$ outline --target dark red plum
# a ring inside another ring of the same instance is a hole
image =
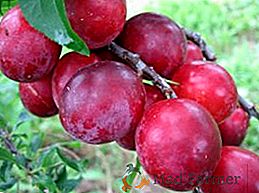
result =
[[[39,80],[48,75],[52,70],[58,61],[61,51],[61,46],[47,38],[41,33],[32,27],[25,19],[20,8],[16,6],[9,11],[3,18],[0,25],[0,68],[3,73],[8,77],[13,80],[20,82],[31,82]]]
[[[134,17],[127,21],[123,31],[119,37],[118,42],[125,48],[131,51],[140,55],[141,59],[149,65],[153,67],[158,73],[170,79],[172,74],[179,66],[183,65],[185,59],[186,49],[187,44],[184,33],[181,29],[176,23],[165,16],[160,15],[153,13],[143,13]]]
[[[216,123],[207,110],[196,102],[186,99],[170,99],[155,103],[148,108],[143,117],[137,129],[135,138],[136,142],[136,147],[140,162],[147,173],[161,186],[177,191],[185,191],[193,189],[195,186],[199,185],[199,181],[209,176],[211,176],[220,158],[221,142],[220,133]]]
[[[221,159],[212,177],[207,180],[203,183],[202,189],[204,193],[259,193],[259,156],[252,152],[248,150],[243,149],[239,147],[231,146],[226,146],[222,148]]]
[[[219,125],[223,143],[224,146],[228,145],[239,146],[245,138],[246,134],[249,124],[249,117],[247,113],[241,108],[240,107],[236,109],[235,110],[222,124]]]
[[[134,131],[141,118],[144,110],[145,100],[145,90],[141,80],[134,71],[124,64],[111,61],[102,61],[86,67],[82,69],[76,74],[74,75],[65,88],[60,105],[60,115],[61,121],[66,131],[76,138],[91,144],[98,144],[107,143],[123,137],[133,129]]]
[[[100,60],[98,58],[95,54],[91,54],[89,57],[81,55],[75,52],[71,52],[63,56],[59,62],[58,63],[57,67],[55,68],[52,80],[52,87],[53,97],[56,104],[59,108],[59,104],[60,98],[63,92],[63,90],[68,82],[77,71],[86,66],[94,63]]]
[[[199,103],[205,107],[213,116],[217,123],[221,123],[225,119],[233,112],[236,107],[238,98],[237,91],[235,84],[232,78],[228,72],[222,67],[214,63],[210,62],[205,62],[201,61],[194,65],[183,65],[174,75],[172,79],[180,84],[179,86],[172,86],[179,98],[187,98],[195,101]]]
[[[48,76],[43,79],[36,82],[30,83],[19,83],[19,92],[21,100],[26,109],[32,113],[33,114],[39,117],[50,117],[57,114],[58,110],[55,104],[52,96],[51,81],[51,75]]]
[[[103,47],[109,44],[113,40],[117,37],[122,30],[126,19],[126,4],[125,0],[111,0],[107,1],[107,0],[86,0],[82,1],[80,0],[65,0],[66,8],[69,20],[70,20],[72,27],[86,43],[90,49],[95,49]]]

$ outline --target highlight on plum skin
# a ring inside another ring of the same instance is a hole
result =
[[[58,114],[58,110],[56,106],[52,96],[51,81],[52,76],[50,75],[43,79],[32,83],[19,83],[19,92],[21,100],[25,108],[33,114],[39,117],[50,117],[55,115]]]
[[[61,121],[66,131],[76,138],[91,144],[98,144],[107,143],[123,137],[133,129],[134,131],[141,118],[144,111],[145,99],[145,93],[144,86],[141,80],[134,71],[124,64],[111,61],[101,61],[82,69],[76,74],[73,77],[65,87],[60,106],[60,115]]]
[[[63,92],[63,90],[68,82],[77,71],[86,66],[94,63],[99,61],[99,58],[94,54],[92,54],[88,57],[75,52],[70,52],[62,57],[55,68],[52,80],[52,87],[53,97],[56,104],[59,108],[60,99]]]
[[[32,27],[25,19],[19,6],[17,6],[8,11],[3,18],[0,24],[0,37],[1,41],[0,46],[0,68],[3,73],[9,78],[16,81],[21,82],[32,82],[37,81],[48,75],[52,70],[58,61],[61,51],[61,46],[49,39],[43,34]]]

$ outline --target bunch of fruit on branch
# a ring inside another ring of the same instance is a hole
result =
[[[242,142],[247,132],[250,116],[240,105],[236,86],[230,74],[215,61],[208,61],[204,56],[204,52],[197,43],[187,39],[185,31],[176,22],[165,16],[154,13],[142,13],[133,17],[126,21],[126,0],[93,1],[65,0],[67,15],[73,29],[84,41],[91,50],[91,54],[87,56],[74,52],[69,53],[60,57],[62,47],[34,28],[27,22],[19,6],[12,8],[3,18],[0,25],[0,68],[3,74],[15,81],[19,82],[19,91],[21,100],[27,110],[36,116],[43,117],[49,117],[59,114],[60,120],[64,128],[72,137],[89,144],[103,144],[116,141],[121,147],[130,150],[136,150],[140,163],[149,176],[162,186],[177,191],[187,191],[199,187],[205,193],[259,193],[259,157],[251,151],[238,147]],[[155,81],[155,77],[145,74],[146,67],[169,86],[174,95],[168,95],[162,90],[163,86]],[[127,54],[134,56],[131,61],[127,60]],[[225,177],[215,182],[215,176]]]

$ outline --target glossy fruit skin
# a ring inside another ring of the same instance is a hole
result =
[[[183,65],[185,57],[187,44],[184,33],[178,25],[167,17],[158,14],[152,13],[142,13],[132,18],[126,22],[125,26],[123,31],[119,37],[118,42],[125,48],[131,51],[140,55],[144,62],[153,67],[157,72],[166,77],[171,78],[172,73],[180,66]]]
[[[165,98],[159,89],[154,86],[149,85],[145,85],[146,97],[145,110],[153,104],[157,102],[165,99]],[[135,135],[136,131],[135,130],[131,130],[126,136],[116,141],[119,145],[125,149],[130,150],[136,150],[135,139]]]
[[[20,82],[31,82],[39,80],[48,75],[58,61],[61,50],[61,46],[52,41],[36,30],[28,24],[23,15],[20,8],[16,6],[9,11],[3,18],[0,25],[0,68],[3,73],[8,77],[13,80]]]
[[[221,140],[220,133],[214,120],[207,110],[197,103],[187,99],[170,99],[158,102],[152,105],[145,113],[137,129],[135,139],[137,152],[141,163],[147,173],[158,183],[162,186],[177,191],[187,191],[198,185],[197,181],[199,176],[202,178],[211,176],[220,158]],[[179,176],[178,181],[180,183],[169,182],[170,179],[175,179]],[[190,181],[188,175],[193,175],[195,181]],[[179,181],[181,175],[183,180]]]
[[[179,98],[187,98],[195,101],[199,103],[205,107],[213,116],[217,123],[220,123],[232,113],[236,107],[238,98],[237,91],[235,84],[232,78],[228,72],[222,67],[214,63],[210,62],[203,61],[199,61],[194,65],[183,65],[174,75],[172,79],[173,81],[178,82],[181,86],[173,86],[173,88]]]
[[[103,47],[109,44],[113,40],[117,37],[122,30],[125,23],[126,17],[126,4],[125,0],[97,0],[99,1],[93,0],[83,0],[85,1],[77,0],[65,0],[66,8],[69,20],[73,28],[86,43],[90,49],[95,49]]]
[[[246,135],[247,130],[249,125],[249,117],[247,113],[240,107],[238,108],[236,108],[232,114],[221,124],[220,123],[219,127],[221,134],[224,147],[225,146],[229,145],[238,146],[241,144],[244,139]]]
[[[204,182],[202,189],[205,193],[259,193],[259,156],[252,152],[239,147],[231,146],[226,146],[222,148],[222,152],[221,159],[213,175],[214,181],[213,185],[213,179]],[[223,184],[219,183],[217,177],[221,177],[224,176]],[[232,176],[232,180],[230,179]]]
[[[91,54],[89,57],[85,56],[82,55],[75,52],[70,52],[62,57],[55,68],[52,80],[52,87],[53,97],[56,104],[59,108],[59,103],[63,90],[68,82],[77,71],[86,66],[94,63],[99,61],[99,59],[95,54]]]
[[[50,117],[57,114],[58,110],[55,104],[52,96],[51,81],[51,74],[43,79],[32,83],[19,83],[19,92],[21,100],[26,109],[32,113],[33,114],[39,117]]]
[[[201,60],[203,60],[203,54],[200,48],[194,43],[190,41],[189,40],[187,44],[187,48],[186,55],[185,64],[190,64],[194,61]]]
[[[127,66],[123,64],[111,61],[101,61],[84,68],[74,75],[67,85],[64,91],[60,105],[60,118],[65,129],[74,137],[90,144],[98,144],[107,143],[125,136],[131,129],[135,129],[141,118],[144,110],[145,98],[145,91],[141,79],[136,74],[136,73]]]

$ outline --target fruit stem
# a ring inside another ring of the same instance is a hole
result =
[[[109,46],[109,49],[116,55],[123,60],[129,64],[142,76],[144,75],[151,79],[154,85],[158,87],[161,91],[168,99],[173,98],[177,98],[176,94],[175,93],[171,87],[164,78],[157,73],[152,67],[150,67],[145,63],[141,60],[139,55],[131,52],[123,48],[116,44],[117,43],[112,42]]]
[[[215,61],[217,59],[215,54],[208,46],[206,42],[199,33],[191,31],[191,30],[184,28],[183,29],[183,30],[187,39],[191,41],[197,45],[201,49],[203,54],[206,59],[206,60],[211,61]]]
[[[242,108],[248,113],[250,117],[254,117],[259,120],[259,113],[256,108],[255,105],[245,100],[243,97],[239,95],[239,102]]]
[[[132,172],[128,177],[128,183],[131,187],[133,184],[133,183],[135,180],[137,176],[138,172]],[[141,165],[138,158],[136,160],[136,166],[135,167],[136,171],[140,171]]]

